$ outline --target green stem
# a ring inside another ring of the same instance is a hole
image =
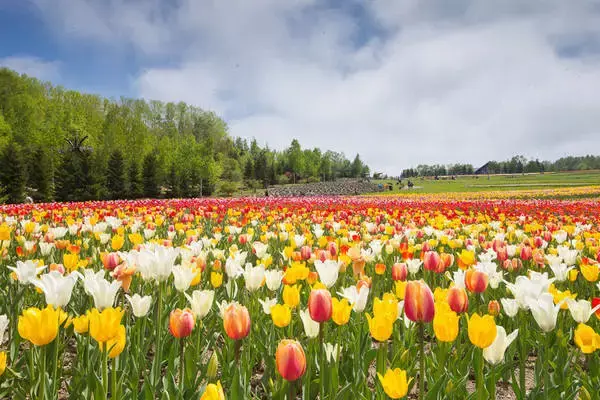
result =
[[[420,321],[419,326],[419,385],[419,399],[421,400],[424,398],[425,390],[425,381],[424,377],[425,371],[425,366],[424,335],[424,323]]]
[[[44,400],[45,398],[46,371],[46,348],[47,347],[44,346],[40,347],[40,356],[41,360],[40,362],[41,366],[40,371],[40,389],[38,395],[38,399],[40,400]]]
[[[295,400],[296,396],[295,387],[295,382],[293,381],[289,381],[289,392],[288,399],[291,400]]]
[[[102,381],[105,398],[105,400],[109,400],[108,391],[108,354],[107,343],[103,346],[105,347],[103,351],[102,352]]]
[[[184,360],[185,352],[185,342],[184,338],[180,338],[180,355],[179,376],[179,390],[183,397],[184,386],[185,370],[184,372],[185,366],[185,358]]]
[[[542,365],[541,365],[543,373],[544,388],[543,392],[544,396],[544,399],[548,399],[550,390],[549,369],[550,368],[549,355],[550,333],[548,332],[544,334],[544,344],[542,348],[542,355],[541,359]]]
[[[477,369],[476,382],[477,398],[480,400],[486,400],[486,394],[484,376],[484,366],[483,353],[483,349],[476,349],[478,361],[476,365]]]
[[[319,343],[320,365],[319,377],[320,387],[320,399],[325,399],[325,382],[324,377],[325,373],[325,362],[324,339],[324,324],[325,323],[321,322],[319,328]]]
[[[155,357],[155,369],[154,374],[155,382],[155,387],[158,388],[160,380],[161,370],[161,344],[162,312],[162,290],[163,288],[162,283],[159,283],[159,288],[157,296],[157,307],[156,330],[156,349],[154,359]]]
[[[58,381],[58,362],[59,356],[60,334],[60,328],[54,343],[53,359],[54,363],[53,365],[52,382],[52,396],[58,398],[58,389],[57,385]]]
[[[526,384],[525,367],[527,355],[526,342],[526,334],[527,332],[523,315],[519,315],[520,328],[519,331],[520,354],[519,365],[519,383],[521,394],[521,398],[524,399],[526,395]]]
[[[112,359],[111,378],[111,399],[115,400],[119,398],[117,391],[117,358]]]

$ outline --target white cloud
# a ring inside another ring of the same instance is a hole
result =
[[[67,32],[108,45],[124,43],[153,62],[139,74],[135,87],[140,96],[171,101],[181,100],[214,110],[227,118],[232,135],[256,138],[276,148],[286,147],[294,136],[305,146],[337,150],[352,156],[358,151],[374,169],[393,173],[418,163],[483,162],[489,159],[504,159],[517,153],[549,159],[568,154],[584,154],[600,145],[600,51],[592,46],[600,44],[600,12],[593,1],[547,1],[427,0],[397,1],[393,0],[347,1],[327,8],[315,0],[261,0],[179,1],[177,8],[156,0],[147,2],[116,0],[104,3],[79,0],[76,7],[55,7],[48,20],[63,33]],[[76,21],[77,30],[67,30],[67,21]],[[53,2],[34,0],[41,8]],[[575,52],[562,58],[560,51]]]
[[[42,80],[47,80],[49,81],[58,79],[60,75],[60,63],[56,61],[46,61],[35,57],[25,56],[12,56],[10,57],[0,58],[0,65],[16,71],[20,73],[35,77]]]

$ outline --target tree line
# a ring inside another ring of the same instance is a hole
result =
[[[487,173],[492,174],[508,174],[531,173],[576,171],[600,169],[600,156],[587,155],[585,156],[569,156],[560,158],[554,161],[541,161],[538,159],[528,159],[520,154],[504,161],[489,161],[487,164]],[[470,175],[475,173],[477,169],[471,164],[457,164],[445,165],[438,164],[434,165],[419,165],[415,168],[402,169],[402,178],[432,176],[461,175]]]
[[[357,154],[351,162],[343,153],[302,148],[298,140],[293,140],[288,148],[280,151],[260,146],[255,139],[234,138],[228,134],[227,124],[214,113],[182,102],[176,103],[123,98],[117,100],[67,89],[0,67],[0,160],[3,166],[0,172],[1,200],[20,203],[28,195],[36,201],[72,201],[150,197],[187,197],[208,196],[216,193],[229,195],[243,188],[257,189],[273,184],[336,179],[340,177],[358,177],[368,175],[370,170]]]

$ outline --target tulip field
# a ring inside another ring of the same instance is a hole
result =
[[[7,399],[441,399],[598,399],[600,387],[600,202],[592,199],[515,199],[486,196],[466,199],[448,196],[321,198],[260,198],[124,201],[0,206],[0,399]]]

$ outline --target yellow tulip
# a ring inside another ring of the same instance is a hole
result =
[[[451,342],[455,340],[458,334],[459,328],[459,318],[457,314],[451,310],[442,310],[437,307],[433,321],[433,328],[437,339],[442,342]]]
[[[211,286],[212,284],[213,288],[217,288],[221,286],[223,281],[223,275],[222,273],[214,272],[215,271],[211,272]]]
[[[59,325],[61,319],[61,313],[56,309],[49,305],[45,309],[31,308],[26,309],[18,319],[18,331],[20,336],[37,346],[43,346],[53,342],[58,333]]]
[[[95,308],[88,312],[89,324],[89,334],[101,345],[115,338],[119,333],[121,320],[124,312],[120,307],[116,308],[105,308],[101,313]]]
[[[585,279],[590,282],[595,282],[598,280],[599,274],[599,270],[598,265],[585,265],[581,264],[580,267],[581,272]]]
[[[332,320],[338,325],[346,325],[349,321],[351,312],[353,307],[345,297],[341,301],[336,298],[332,298]]]
[[[285,285],[282,296],[285,304],[291,308],[295,307],[299,304],[300,300],[300,293],[298,285]]]
[[[208,384],[203,395],[201,396],[200,400],[225,400],[225,397],[223,389],[221,384],[219,380],[216,384]]]
[[[406,396],[408,391],[408,386],[411,380],[407,380],[407,375],[405,370],[401,370],[398,368],[394,369],[388,369],[383,377],[380,373],[377,374],[380,382],[385,392],[390,398],[394,399],[398,399]]]
[[[394,320],[390,319],[387,314],[375,316],[373,318],[367,313],[367,318],[371,335],[374,339],[380,342],[387,341],[390,337],[393,331],[393,326]]]
[[[79,258],[78,254],[65,253],[63,256],[63,264],[66,269],[70,272],[75,270],[79,268]]]
[[[373,311],[374,317],[381,316],[387,316],[393,321],[397,320],[398,314],[398,302],[393,294],[389,293],[385,293],[381,299],[377,298],[374,299]]]
[[[10,240],[11,229],[10,228],[6,223],[2,223],[4,224],[0,225],[0,241],[5,241]]]
[[[135,246],[140,245],[144,240],[142,235],[138,233],[131,233],[133,234],[129,234],[128,237],[131,243]]]
[[[7,356],[6,352],[0,352],[0,376],[2,376],[6,368],[7,364]]]
[[[404,300],[407,283],[406,281],[396,281],[395,284],[395,293],[398,299],[400,300]]]
[[[113,359],[120,355],[124,349],[126,342],[126,330],[124,325],[119,325],[116,336],[106,342],[106,347],[109,352],[108,356]],[[100,349],[104,351],[104,346],[100,343]]]
[[[574,282],[577,278],[579,271],[575,269],[569,270],[568,277],[571,282]]]
[[[84,334],[88,332],[89,326],[89,320],[87,315],[82,315],[80,316],[72,319],[74,330],[76,333],[80,334]]]
[[[472,344],[483,349],[490,346],[496,338],[497,332],[497,327],[493,317],[489,314],[482,317],[478,314],[474,313],[468,320],[468,335]]]
[[[121,249],[123,247],[124,243],[124,237],[120,235],[116,235],[112,237],[111,244],[113,251],[117,251]]]
[[[270,310],[272,319],[275,326],[282,328],[288,326],[291,320],[291,312],[290,307],[286,305],[277,304],[272,306]]]
[[[584,354],[591,354],[600,347],[600,336],[595,332],[593,328],[585,324],[580,323],[574,333],[574,342],[580,349]]]

